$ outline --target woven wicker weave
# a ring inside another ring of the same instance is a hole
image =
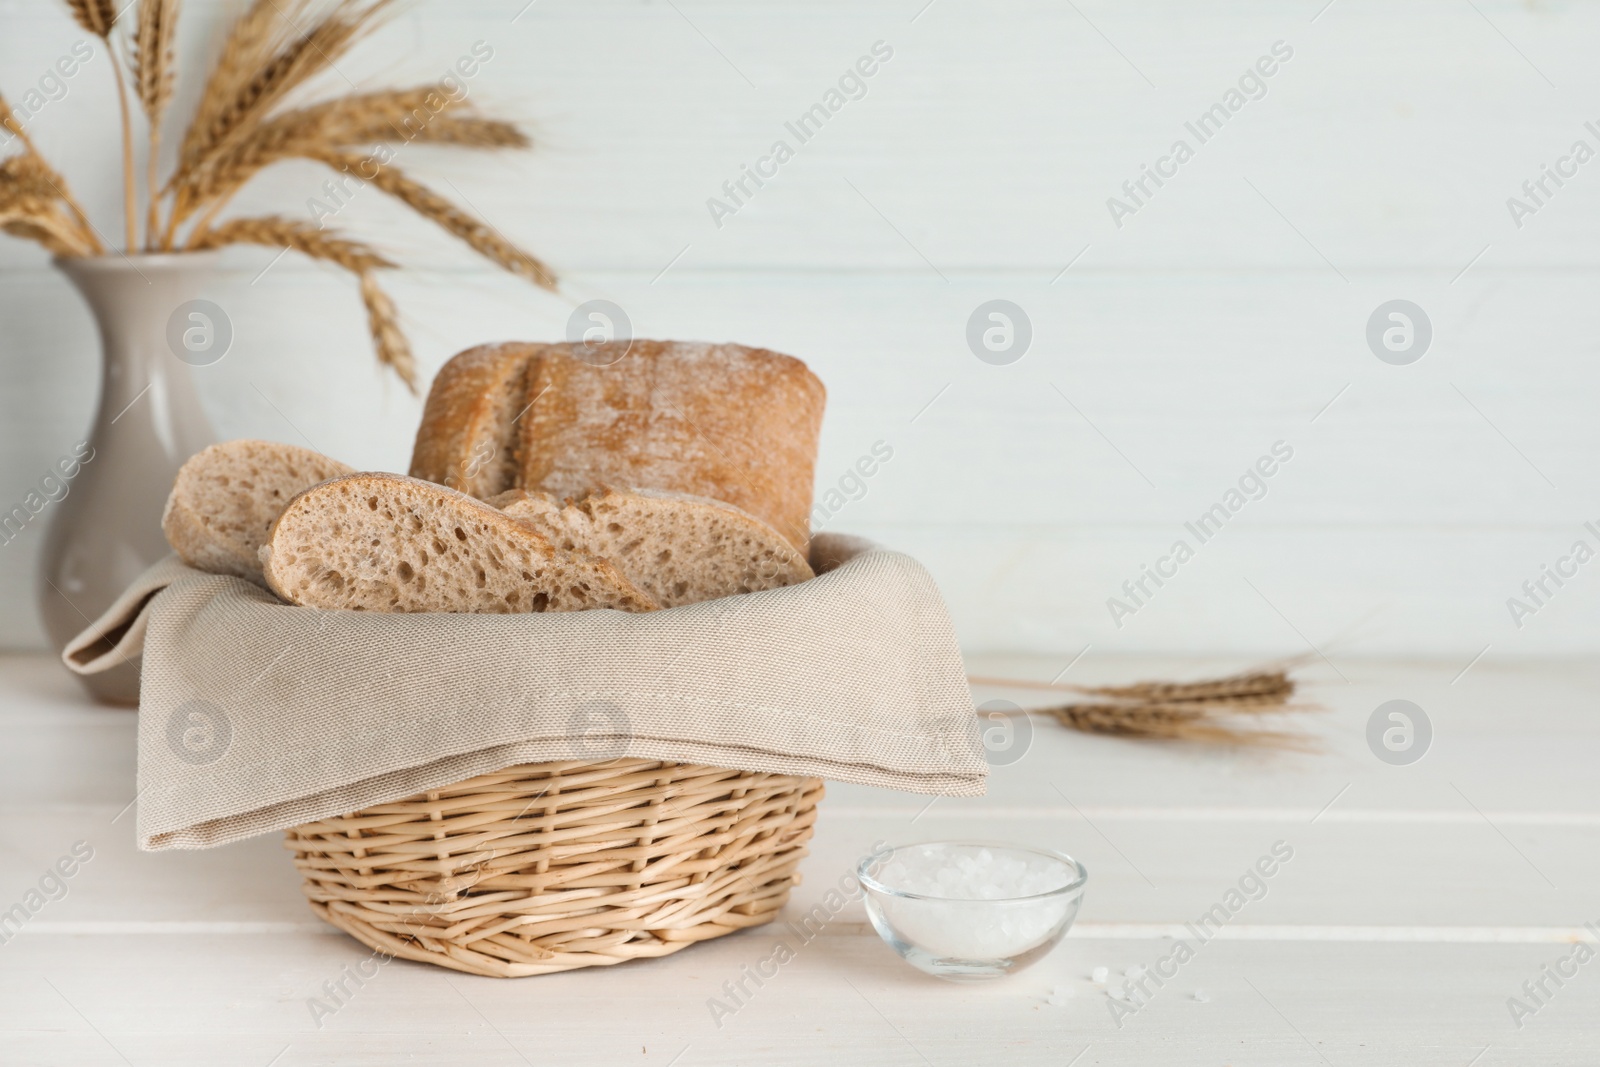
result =
[[[771,921],[785,903],[812,831],[824,784],[818,779],[635,759],[544,763],[516,766],[403,800],[292,828],[286,836],[313,908],[321,917],[378,951],[486,976],[518,977],[666,955],[698,942]]]

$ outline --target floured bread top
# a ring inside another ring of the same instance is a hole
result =
[[[729,503],[769,525],[803,551],[808,539],[815,457],[825,398],[823,384],[798,360],[775,352],[738,345],[634,340],[618,363],[598,366],[586,361],[582,345],[546,346],[534,357],[526,382],[527,411],[520,418],[521,487],[569,499],[593,495],[608,487],[676,492]]]

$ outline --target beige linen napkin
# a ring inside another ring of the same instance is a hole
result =
[[[800,585],[645,614],[606,611],[518,615],[376,614],[296,608],[243,579],[202,573],[171,559],[155,566],[62,654],[69,668],[87,674],[143,653],[139,732],[138,839],[145,850],[210,847],[409,796],[518,763],[636,757],[810,776],[952,796],[982,795],[987,768],[952,626],[933,580],[915,560],[856,539],[821,534],[812,546],[819,577]]]

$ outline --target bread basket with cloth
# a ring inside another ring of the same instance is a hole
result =
[[[953,629],[932,578],[913,559],[854,538],[810,534],[807,518],[823,392],[798,360],[744,347],[637,342],[615,360],[582,346],[504,345],[464,352],[442,370],[430,395],[409,476],[356,472],[307,451],[249,441],[213,447],[180,473],[165,523],[178,555],[153,567],[62,654],[71,669],[86,673],[141,659],[137,839],[148,850],[207,848],[282,830],[315,913],[381,953],[488,976],[524,976],[656,956],[774,919],[786,901],[817,817],[824,778],[952,797],[983,793],[987,767]]]

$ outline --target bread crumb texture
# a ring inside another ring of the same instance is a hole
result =
[[[172,547],[185,561],[197,567],[261,581],[258,554],[273,522],[292,498],[310,486],[354,471],[351,467],[310,450],[274,442],[239,439],[210,446],[189,459],[180,470],[163,516],[163,528]]]
[[[652,595],[664,608],[795,584],[813,577],[812,569],[789,541],[766,524],[732,506],[714,500],[666,492],[608,490],[563,507],[551,494],[514,491],[495,498],[496,506],[543,535],[559,549],[593,554],[613,561],[631,581]]]
[[[295,499],[278,520],[262,556],[272,589],[294,604],[375,612],[519,613],[614,608],[627,611],[651,611],[656,605],[607,561],[576,553],[560,553],[538,532],[469,497],[437,485],[395,475],[358,474],[317,485]]]

